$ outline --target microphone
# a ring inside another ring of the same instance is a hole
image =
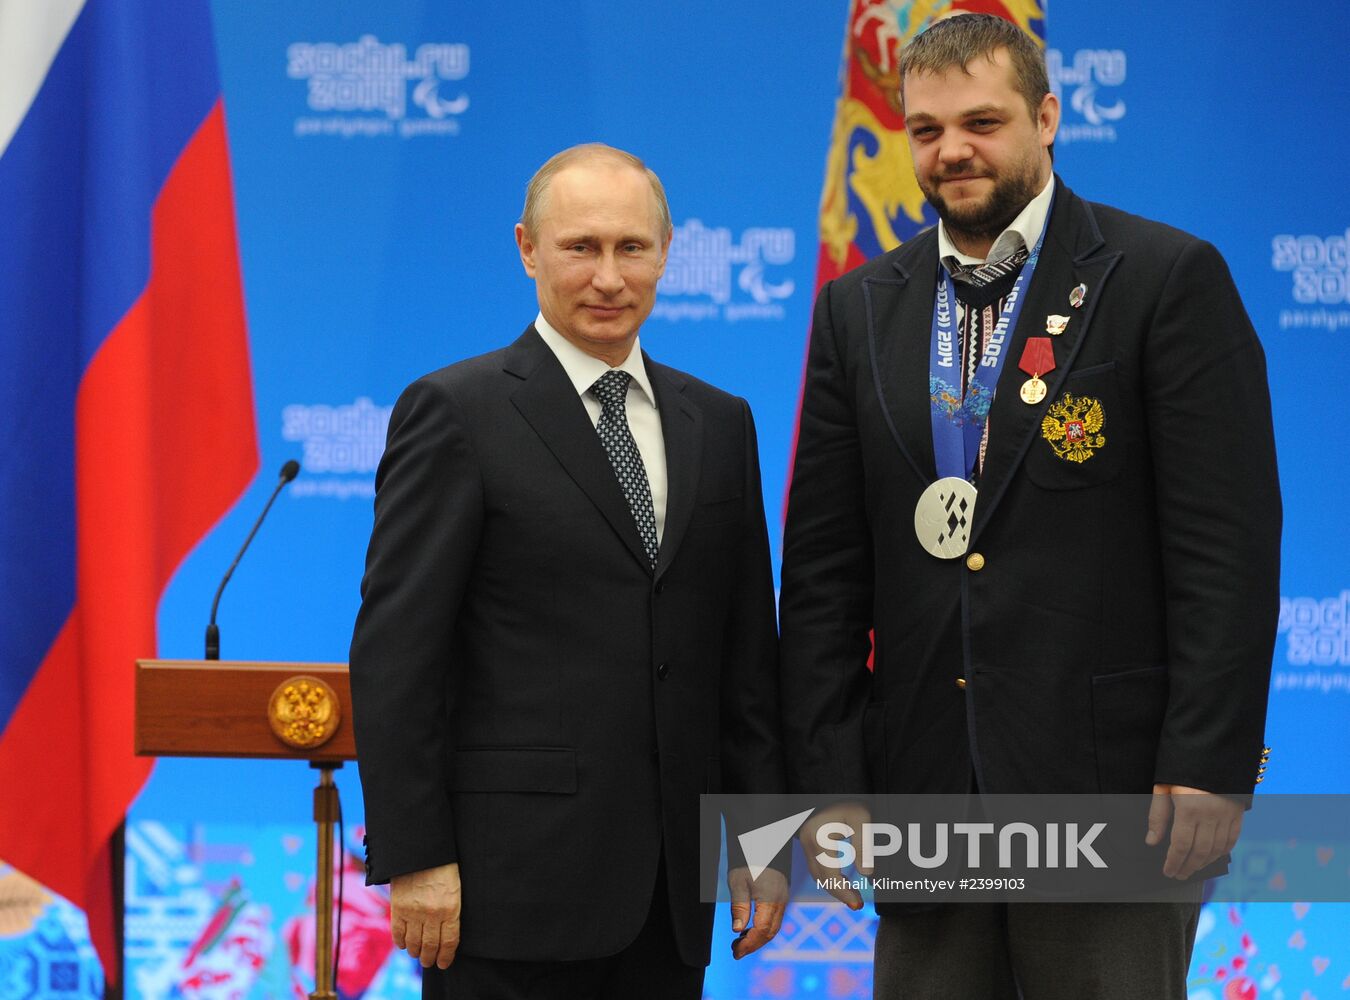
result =
[[[219,631],[216,621],[217,611],[221,596],[225,587],[281,490],[299,474],[300,464],[294,459],[287,461],[280,470],[278,482],[257,520],[223,578],[215,594],[206,631],[205,644],[205,660],[219,660]]]

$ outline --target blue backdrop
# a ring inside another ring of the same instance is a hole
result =
[[[638,152],[665,180],[677,229],[669,272],[642,343],[656,357],[749,398],[757,418],[774,558],[817,262],[817,215],[847,11],[844,1],[783,6],[741,3],[507,5],[413,0],[336,4],[323,0],[243,5],[216,0],[214,11],[233,164],[263,471],[252,489],[180,569],[160,607],[160,655],[197,657],[212,590],[288,457],[305,467],[278,505],[220,605],[225,659],[344,660],[355,614],[377,462],[390,405],[416,375],[510,341],[535,315],[533,287],[521,270],[511,233],[529,174],[553,151],[596,139]],[[1266,4],[1205,5],[1055,0],[1048,12],[1049,65],[1066,109],[1055,164],[1077,193],[1168,222],[1212,240],[1227,257],[1268,354],[1286,505],[1285,558],[1268,741],[1275,750],[1264,791],[1346,792],[1350,690],[1350,549],[1344,509],[1350,295],[1346,43],[1350,7],[1282,15]],[[295,988],[290,958],[304,958],[303,913],[312,876],[311,773],[299,765],[163,760],[129,816],[128,985],[136,996],[221,996],[182,958],[211,911],[238,904],[241,944],[216,956],[227,985],[249,996],[283,996]],[[1350,987],[1346,909],[1327,906],[1207,908],[1195,959],[1192,998],[1332,996]],[[774,951],[735,967],[720,945],[707,981],[709,996],[870,996],[870,918],[799,909]],[[363,955],[344,992],[399,997],[417,989],[411,964],[380,952],[378,901],[349,917],[350,947]],[[351,846],[361,804],[354,767],[340,773]]]

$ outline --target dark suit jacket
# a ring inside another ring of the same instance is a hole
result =
[[[667,456],[669,492],[659,563],[653,575],[610,462],[561,364],[531,327],[510,347],[442,369],[411,384],[393,410],[377,481],[376,512],[350,660],[356,735],[366,807],[369,882],[457,860],[463,885],[462,953],[517,961],[583,959],[616,953],[635,938],[647,914],[663,849],[679,953],[688,964],[707,963],[713,907],[698,902],[698,812],[700,792],[781,791],[774,600],[753,423],[746,402],[644,357],[658,403]]]
[[[935,476],[928,398],[929,341],[938,261],[935,229],[829,284],[820,293],[815,312],[786,531],[780,608],[783,699],[792,790],[827,792],[965,792],[973,769],[984,792],[1148,792],[1155,781],[1234,793],[1252,791],[1261,748],[1278,601],[1280,505],[1263,353],[1222,258],[1213,247],[1180,231],[1077,198],[1059,183],[1044,248],[999,382],[969,549],[985,561],[939,560],[919,548],[913,529],[915,504]],[[1056,363],[1044,402],[1021,402],[1019,362],[1027,336],[1045,336],[1047,314],[1069,315],[1067,331],[1052,340]],[[1079,462],[1056,453],[1067,404],[1099,404],[1101,443]],[[869,629],[875,635],[875,673],[868,673]],[[1087,286],[1081,307],[1070,306],[1070,291]]]

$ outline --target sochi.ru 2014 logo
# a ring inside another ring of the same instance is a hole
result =
[[[294,129],[296,136],[329,135],[352,136],[445,136],[460,133],[460,116],[469,108],[469,95],[457,87],[452,94],[442,93],[441,83],[464,80],[470,69],[470,48],[464,43],[430,43],[418,45],[411,59],[404,43],[382,44],[371,34],[350,43],[296,42],[287,49],[287,73],[291,78],[307,80],[307,104],[312,114],[296,118]],[[419,113],[409,114],[409,98]]]
[[[383,452],[392,406],[379,406],[367,397],[359,397],[351,404],[291,404],[282,409],[282,436],[285,441],[302,443],[301,461],[307,475],[289,491],[292,498],[323,497],[336,499],[369,498],[374,496],[374,476]]]
[[[1066,63],[1064,53],[1056,49],[1047,49],[1046,59],[1051,88],[1063,105],[1063,115],[1056,139],[1061,142],[1086,141],[1115,142],[1117,138],[1116,124],[1126,115],[1125,101],[1113,95],[1103,95],[1100,89],[1120,87],[1126,80],[1126,55],[1122,50],[1083,49],[1073,52],[1072,63]],[[1066,99],[1064,91],[1071,91]]]
[[[1325,236],[1282,234],[1273,237],[1271,243],[1271,265],[1276,271],[1292,274],[1291,297],[1300,308],[1281,310],[1279,324],[1281,329],[1302,328],[1318,328],[1332,331],[1350,327],[1350,283],[1350,228],[1342,233]]]
[[[691,219],[675,228],[665,271],[652,317],[669,321],[720,319],[730,322],[750,320],[781,320],[786,314],[782,302],[794,293],[794,281],[780,273],[784,265],[790,264],[795,256],[795,232],[789,228],[747,228],[736,241],[727,227],[708,228],[699,219]]]
[[[1307,596],[1281,596],[1279,608],[1278,631],[1285,641],[1285,668],[1278,664],[1272,680],[1273,690],[1311,690],[1327,694],[1333,691],[1350,692],[1350,635],[1350,590],[1343,590],[1339,595],[1321,597]]]

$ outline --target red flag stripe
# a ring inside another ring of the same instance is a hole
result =
[[[236,500],[259,465],[222,104],[218,100],[169,174],[152,212],[150,278],[144,291],[97,352],[81,383],[76,412],[77,593],[75,608],[0,739],[0,787],[60,788],[60,811],[0,812],[0,822],[22,826],[0,831],[11,864],[87,909],[92,937],[107,970],[112,970],[114,930],[107,886],[106,843],[150,772],[151,761],[133,756],[134,659],[155,654],[157,602],[171,575],[190,550]]]

